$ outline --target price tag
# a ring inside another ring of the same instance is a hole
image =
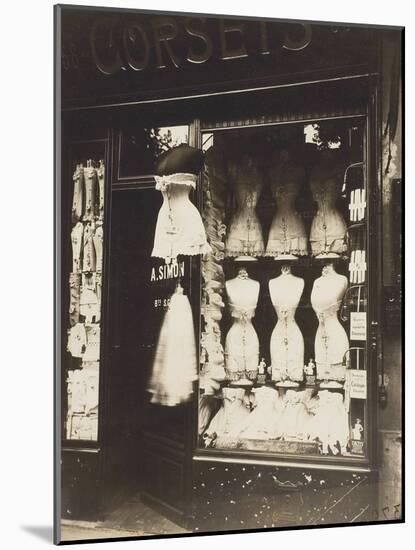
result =
[[[361,370],[351,369],[347,372],[349,372],[350,379],[350,398],[355,399],[367,399],[367,374],[366,370]]]
[[[366,341],[367,337],[367,319],[366,312],[351,312],[350,319],[350,340]]]

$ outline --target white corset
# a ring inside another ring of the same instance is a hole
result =
[[[199,212],[189,198],[189,192],[196,187],[197,176],[190,174],[174,174],[167,176],[156,177],[156,190],[162,191],[163,203],[159,211],[156,227],[152,256],[163,258],[168,263],[179,255],[195,255],[208,253],[212,250],[207,242],[205,229]]]
[[[81,251],[83,243],[83,238],[84,228],[82,223],[78,222],[74,227],[71,232],[72,252],[73,265],[72,270],[73,273],[77,273],[81,271]]]
[[[83,168],[81,165],[77,165],[75,171],[73,175],[74,187],[73,192],[72,215],[72,223],[78,222],[82,216],[83,204],[83,198],[84,176]]]
[[[97,175],[96,170],[93,166],[89,166],[84,169],[85,183],[85,212],[82,220],[89,221],[93,221],[95,217],[96,198],[97,188],[96,181],[97,183]]]
[[[307,255],[308,242],[303,221],[300,214],[295,209],[294,203],[299,191],[297,182],[288,182],[284,185],[277,185],[275,191],[275,197],[277,204],[277,210],[270,229],[266,251],[267,256],[277,257],[284,254],[290,254],[298,256]]]
[[[343,290],[340,286],[342,283],[340,275],[334,275],[338,279],[334,280],[332,275],[324,275],[315,281],[311,295],[311,304],[319,321],[319,325],[317,331],[315,341],[315,355],[317,370],[317,379],[324,380],[344,381],[345,373],[344,359],[349,346],[347,335],[338,318],[338,313],[347,284],[346,280]],[[330,286],[331,280],[337,285]]]
[[[260,185],[254,181],[240,183],[236,190],[237,208],[232,218],[227,235],[225,245],[225,255],[230,257],[243,255],[256,257],[257,256],[262,256],[264,251],[264,246],[261,226],[255,210],[259,195]]]

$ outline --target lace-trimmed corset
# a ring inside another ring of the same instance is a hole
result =
[[[177,173],[166,176],[156,176],[156,188],[163,194],[163,203],[159,211],[156,228],[152,256],[163,258],[168,263],[179,255],[192,255],[205,254],[211,252],[211,248],[207,241],[205,229],[199,212],[189,198],[190,189],[196,187],[197,176],[193,174]]]

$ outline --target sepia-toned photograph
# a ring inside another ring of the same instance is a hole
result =
[[[56,240],[55,351],[55,544],[399,522],[403,522],[402,226],[404,27],[274,19],[217,15],[63,5],[54,6],[55,62],[55,233]]]

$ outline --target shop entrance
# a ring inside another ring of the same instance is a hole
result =
[[[135,522],[147,517],[159,524],[168,521],[165,516],[177,521],[175,509],[182,498],[181,482],[177,483],[176,464],[183,470],[185,407],[164,407],[151,403],[151,396],[147,390],[159,329],[165,309],[163,305],[164,296],[171,294],[176,278],[171,274],[158,270],[158,261],[151,257],[154,235],[154,225],[161,199],[152,186],[144,187],[133,186],[128,190],[112,192],[109,271],[108,336],[108,365],[105,383],[107,390],[103,510],[104,521],[118,522],[118,527],[133,529]],[[179,527],[169,522],[166,533]],[[163,515],[158,515],[150,510],[159,508]],[[171,503],[171,510],[165,506],[166,501]],[[147,507],[150,499],[152,508]],[[164,466],[159,463],[167,460]]]

